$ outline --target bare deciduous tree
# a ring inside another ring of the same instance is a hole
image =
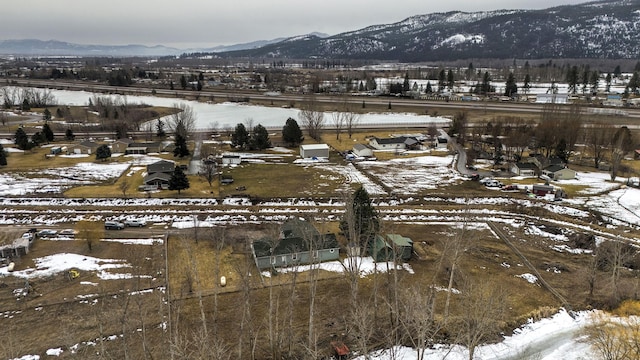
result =
[[[299,116],[302,122],[304,128],[306,128],[308,133],[310,137],[318,141],[320,140],[322,129],[324,126],[324,113],[320,110],[320,106],[315,97],[311,96],[304,102],[299,112]]]
[[[468,279],[460,297],[460,305],[461,313],[456,324],[461,342],[468,347],[469,355],[469,360],[473,360],[476,348],[483,343],[491,339],[492,335],[498,333],[500,329],[500,320],[506,309],[506,297],[502,289],[499,285],[482,280],[474,283]]]
[[[185,103],[177,103],[173,105],[179,111],[169,117],[168,124],[170,130],[176,134],[181,136],[185,139],[194,132],[197,118],[195,113],[192,107]]]

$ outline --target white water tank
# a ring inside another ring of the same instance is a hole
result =
[[[225,276],[221,276],[220,281],[220,285],[221,287],[225,287],[226,285],[226,278]]]

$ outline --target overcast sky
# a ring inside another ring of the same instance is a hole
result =
[[[2,7],[0,14],[0,40],[23,39],[57,40],[85,44],[123,45],[128,44],[163,45],[181,48],[214,46],[224,44],[233,44],[320,32],[332,35],[365,27],[370,25],[394,23],[414,15],[457,10],[467,12],[502,9],[541,9],[559,5],[584,3],[584,0],[389,0],[179,0],[110,0],[106,1],[88,0],[19,0]]]

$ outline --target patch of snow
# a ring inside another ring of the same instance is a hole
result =
[[[520,275],[514,275],[517,277],[525,279],[527,281],[532,284],[537,282],[538,280],[538,278],[534,275],[529,273],[525,273]]]

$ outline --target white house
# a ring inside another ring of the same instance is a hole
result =
[[[511,164],[510,170],[517,175],[525,177],[535,177],[537,172],[538,168],[534,163],[526,163],[518,162]]]
[[[542,170],[542,174],[547,176],[553,180],[570,180],[576,178],[576,171],[570,169],[564,166],[560,165],[552,165]]]
[[[356,156],[363,157],[373,157],[373,153],[372,149],[362,144],[355,144],[353,147],[352,151]]]
[[[329,146],[326,144],[307,144],[300,146],[300,156],[303,158],[329,158]]]

